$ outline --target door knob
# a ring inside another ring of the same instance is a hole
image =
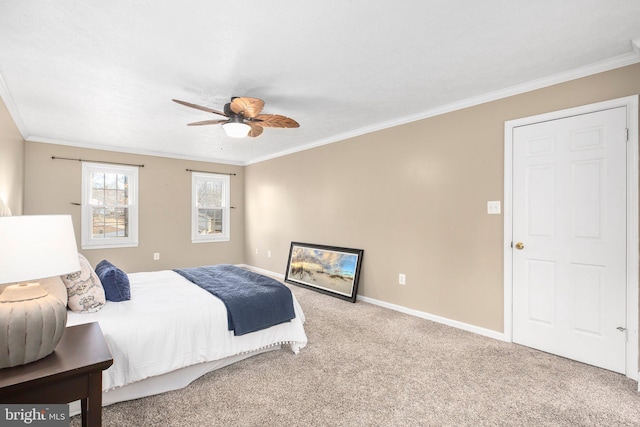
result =
[[[520,242],[518,242],[515,244],[515,248],[519,250],[525,249],[524,248],[524,243]]]

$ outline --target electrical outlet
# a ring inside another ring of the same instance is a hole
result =
[[[153,255],[153,259],[155,260],[159,260],[160,258],[160,253],[154,253]]]
[[[269,250],[268,249],[267,254],[268,258],[271,258],[271,251]]]
[[[487,204],[487,213],[490,214],[500,214],[501,212],[501,205],[500,201],[488,201]]]
[[[401,273],[400,275],[399,273],[399,278],[398,283],[401,285],[406,285],[406,275]]]
[[[255,249],[255,254],[258,255],[259,251],[258,252],[258,248]]]

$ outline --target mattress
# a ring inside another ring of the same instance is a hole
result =
[[[303,324],[305,319],[302,309],[294,296],[293,300],[296,317],[290,321],[244,335],[236,336],[227,327],[227,316],[224,304],[217,298],[173,271],[165,270],[156,272],[133,273],[128,275],[131,288],[131,300],[121,302],[109,302],[96,313],[80,313],[68,312],[67,326],[98,321],[114,360],[113,365],[103,373],[103,391],[107,391],[143,380],[202,363],[214,361],[286,344],[296,353],[308,343]]]

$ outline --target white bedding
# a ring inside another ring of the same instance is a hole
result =
[[[293,297],[296,319],[259,331],[235,337],[232,331],[228,331],[226,310],[222,301],[173,271],[162,271],[129,274],[131,289],[131,300],[123,302],[108,302],[99,312],[82,314],[68,311],[67,326],[98,321],[114,360],[114,364],[103,373],[103,390],[105,391],[196,364],[225,358],[281,344],[291,344],[292,350],[296,353],[307,344],[307,338],[303,328],[304,314],[297,300]]]

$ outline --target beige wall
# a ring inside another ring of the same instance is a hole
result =
[[[25,162],[24,157],[25,145],[24,141],[10,114],[1,98],[0,99],[0,198],[8,205],[11,210],[13,215],[22,215],[23,207],[24,168]]]
[[[139,171],[139,246],[134,248],[96,249],[81,251],[94,266],[103,259],[107,259],[127,272],[147,271],[223,263],[242,263],[244,242],[244,186],[243,167],[77,148],[26,141],[25,193],[24,208],[25,214],[72,214],[78,245],[80,249],[80,207],[72,204],[81,202],[81,163],[77,161],[53,160],[51,156],[126,163],[145,164]],[[235,207],[231,212],[231,242],[191,244],[191,173],[187,172],[187,168],[214,172],[237,173],[231,179],[231,205]],[[160,260],[153,261],[154,252],[160,253]]]
[[[503,199],[504,121],[640,93],[640,64],[631,66],[385,130],[248,166],[245,171],[246,225],[245,264],[284,274],[291,240],[365,249],[359,294],[387,302],[496,331],[503,331],[503,216],[486,214],[486,201]],[[407,285],[398,285],[398,273],[406,273]]]
[[[107,258],[128,272],[220,263],[243,263],[284,274],[291,240],[365,249],[359,294],[496,331],[503,331],[503,266],[502,261],[503,215],[486,215],[486,201],[503,199],[503,134],[505,121],[537,114],[640,93],[640,64],[631,66],[366,135],[245,167],[247,168],[27,142],[25,158],[24,213],[72,213],[79,239],[80,208],[70,204],[80,201],[81,163],[50,159],[54,156],[146,164],[140,171],[140,245],[136,248],[83,251],[93,264]],[[238,173],[232,179],[232,242],[191,244],[189,229],[190,176],[186,168]],[[0,191],[7,191],[11,208],[18,214],[21,204],[21,165],[21,138],[4,107],[0,112],[0,161],[10,166],[0,168]],[[407,274],[407,286],[397,285],[398,273]],[[6,185],[6,170],[19,177]],[[161,252],[161,261],[152,261],[153,252]]]

